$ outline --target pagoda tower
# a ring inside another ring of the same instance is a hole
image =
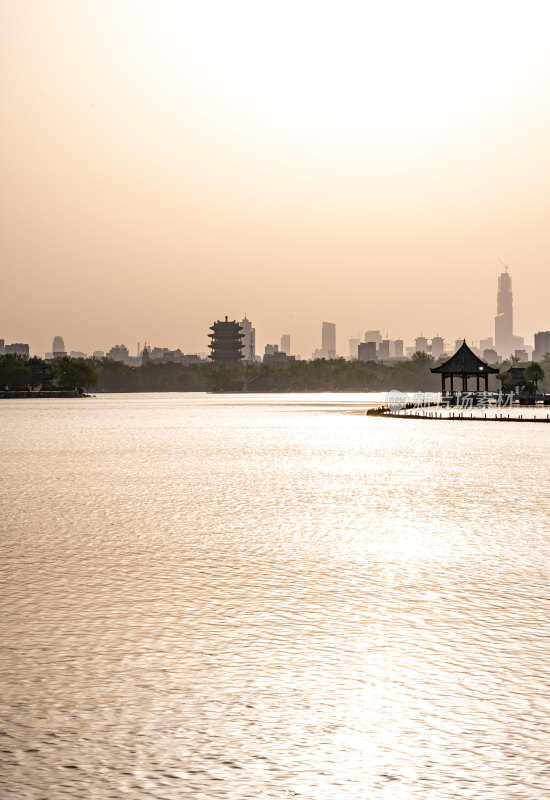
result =
[[[242,340],[244,336],[242,327],[237,321],[228,321],[227,315],[224,321],[217,321],[209,329],[213,332],[208,335],[212,341],[208,346],[211,350],[210,358],[216,363],[229,364],[240,363],[243,357],[242,350],[244,346]]]

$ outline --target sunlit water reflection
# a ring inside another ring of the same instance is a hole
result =
[[[363,395],[311,396],[133,395],[80,400],[6,401],[1,404],[3,591],[1,674],[3,680],[0,796],[12,798],[87,798],[307,798],[313,800],[377,798],[546,798],[550,796],[550,735],[548,543],[550,535],[548,476],[550,426],[365,418]]]

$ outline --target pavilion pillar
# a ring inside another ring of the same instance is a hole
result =
[[[467,376],[464,372],[462,375],[462,388],[463,392],[467,392]]]
[[[444,396],[445,392],[445,374],[443,373],[441,375],[442,389],[442,393]]]

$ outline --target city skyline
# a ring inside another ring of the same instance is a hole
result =
[[[92,15],[84,5],[56,0],[44,4],[23,0],[1,5],[0,33],[4,58],[2,188],[3,336],[10,341],[29,341],[33,350],[45,352],[58,329],[76,350],[108,349],[114,342],[148,340],[203,351],[204,331],[215,317],[249,315],[258,327],[258,350],[289,332],[295,352],[308,354],[318,347],[317,321],[332,320],[339,330],[338,353],[347,354],[347,337],[391,323],[390,336],[410,340],[421,333],[478,339],[493,335],[494,280],[499,258],[511,265],[514,276],[516,330],[530,342],[535,332],[547,328],[546,299],[550,294],[550,242],[547,236],[550,120],[548,102],[550,7],[537,1],[522,8],[493,3],[455,9],[438,3],[402,4],[397,15],[383,4],[277,5],[268,13],[263,4],[94,3]]]
[[[427,337],[422,334],[414,336],[414,345],[408,345],[402,338],[390,339],[387,332],[385,340],[380,329],[371,329],[355,336],[347,336],[347,353],[342,345],[337,346],[337,327],[335,323],[324,321],[321,325],[320,347],[315,347],[311,355],[298,356],[305,359],[342,357],[369,360],[373,354],[375,358],[383,359],[409,357],[415,352],[420,351],[432,354],[436,359],[453,351],[451,338],[442,337],[438,334]],[[469,336],[461,336],[456,339],[454,349],[459,347],[463,339],[478,349],[480,355],[486,352],[488,361],[526,353],[529,358],[533,350],[537,350],[537,338],[547,331],[535,331],[532,343],[514,332],[513,317],[514,313],[511,277],[506,264],[505,270],[498,278],[496,298],[496,315],[494,319],[494,336],[476,340]],[[239,323],[243,336],[243,359],[251,362],[261,358],[261,350],[257,349],[256,330],[246,315]],[[130,354],[130,349],[125,345],[113,345],[107,350],[92,350],[95,358],[120,350],[125,352],[124,359],[132,363],[140,356],[146,347],[151,352],[151,344],[145,341],[143,347],[137,342],[135,357]],[[57,334],[53,339],[52,350],[45,352],[46,358],[58,355],[66,355],[64,340]],[[290,334],[282,334],[281,339],[281,351],[290,353]],[[176,352],[183,356],[180,343],[177,348],[153,346],[154,351]],[[266,353],[271,353],[279,347],[266,342],[263,348]],[[206,350],[193,350],[184,345],[185,352],[206,355]],[[85,352],[71,350],[70,354],[76,357],[85,357]],[[374,345],[374,350],[360,346],[368,344]],[[29,344],[21,344],[21,348],[29,348]],[[0,339],[3,347],[5,339]],[[9,345],[12,349],[18,345]]]

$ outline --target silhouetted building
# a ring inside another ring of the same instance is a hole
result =
[[[128,348],[124,344],[120,345],[118,344],[114,346],[107,352],[106,357],[115,361],[120,361],[128,364],[129,353]]]
[[[488,337],[487,339],[481,339],[480,342],[479,346],[482,351],[486,349],[493,349],[494,347],[494,342],[492,337]]]
[[[12,354],[20,356],[26,358],[28,358],[30,354],[29,349],[29,345],[25,343],[13,343],[4,345],[4,354]]]
[[[358,360],[365,362],[370,361],[377,361],[377,343],[373,341],[369,342],[360,343],[358,347]]]
[[[266,344],[264,350],[264,358],[265,360],[265,355],[271,356],[276,354],[280,351],[278,345],[268,344]]]
[[[282,352],[277,349],[275,352],[269,353],[265,352],[263,359],[263,363],[276,364],[282,364],[290,362],[295,361],[295,356],[289,355],[284,352]]]
[[[5,341],[4,339],[0,339],[0,355],[4,354],[5,346]]]
[[[104,358],[104,354],[105,355],[103,350],[97,350],[93,352],[92,357],[97,359],[101,359]]]
[[[527,351],[524,349],[515,349],[514,354],[515,358],[519,359],[520,362],[524,363],[528,361],[529,357]]]
[[[211,350],[210,358],[213,362],[226,364],[235,363],[240,363],[243,357],[242,353],[243,345],[243,335],[241,325],[235,321],[229,321],[227,315],[224,321],[217,321],[209,329],[213,332],[207,335],[213,340],[208,346]]]
[[[81,351],[71,351],[70,353],[70,357],[72,358],[79,359],[83,359],[87,358],[87,354]]]
[[[281,338],[280,351],[290,356],[290,352],[291,344],[290,335],[284,334]]]
[[[445,352],[445,343],[442,337],[437,336],[432,338],[431,347],[431,355],[436,359],[440,358]]]
[[[429,352],[428,341],[426,337],[420,336],[415,339],[415,352],[420,352],[427,353]]]
[[[252,325],[251,321],[244,317],[240,323],[243,335],[242,341],[243,345],[242,355],[245,362],[252,363],[256,362],[255,343],[255,329]]]
[[[53,358],[56,358],[66,356],[67,354],[65,347],[63,338],[60,336],[55,336],[53,340],[52,351]]]
[[[322,322],[322,344],[321,348],[324,358],[331,359],[336,358],[336,324],[328,322]]]
[[[494,363],[498,363],[499,359],[497,352],[494,348],[487,348],[483,350],[483,360],[489,364]]]
[[[550,331],[541,331],[534,334],[534,342],[533,361],[541,361],[546,353],[550,353]]]
[[[394,341],[394,356],[397,358],[403,358],[404,356],[404,341],[400,339]]]
[[[390,355],[390,340],[385,339],[380,342],[378,349],[378,358],[381,360],[385,360],[389,359]]]
[[[349,338],[349,360],[357,360],[358,356],[358,349],[360,342],[360,338]]]
[[[497,304],[497,314],[495,318],[495,348],[500,355],[506,357],[515,349],[516,342],[514,341],[513,326],[513,301],[511,277],[508,272],[507,266],[506,271],[502,273],[498,279]]]
[[[371,342],[375,342],[377,346],[379,345],[382,340],[382,336],[380,330],[369,330],[365,332],[363,341],[366,343]]]

